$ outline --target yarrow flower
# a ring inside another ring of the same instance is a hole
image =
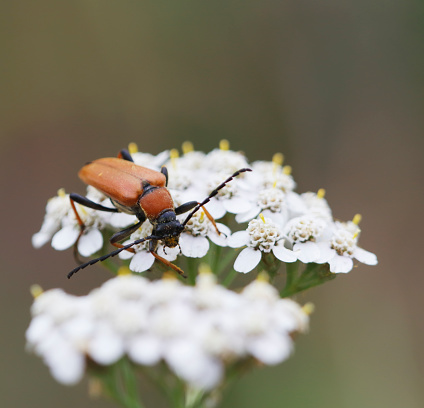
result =
[[[334,273],[346,273],[351,271],[353,267],[353,259],[355,259],[362,263],[369,265],[375,265],[378,263],[376,255],[357,246],[357,242],[360,234],[360,230],[357,224],[358,224],[361,216],[357,215],[354,220],[346,223],[336,222],[332,225],[332,233],[329,242],[323,242],[318,245],[322,254],[321,259],[316,260],[317,263],[323,263],[328,262],[330,267],[330,271]]]
[[[100,388],[126,407],[137,401],[134,369],[154,370],[152,378],[175,407],[213,407],[213,400],[225,386],[228,372],[240,373],[258,362],[263,365],[275,365],[287,359],[293,349],[293,334],[307,331],[312,305],[300,306],[288,297],[333,279],[337,274],[351,272],[355,260],[370,265],[377,265],[377,256],[358,246],[360,215],[347,222],[335,221],[322,188],[315,192],[297,193],[291,167],[283,164],[284,156],[278,153],[269,161],[257,161],[250,164],[243,153],[230,150],[228,141],[221,141],[219,148],[207,153],[195,151],[191,143],[184,143],[181,156],[175,148],[154,155],[138,152],[135,143],[120,152],[121,161],[114,158],[95,160],[97,171],[84,169],[95,179],[82,177],[86,182],[97,185],[98,189],[88,185],[85,196],[67,194],[62,189],[47,203],[45,216],[40,231],[32,236],[33,247],[39,248],[50,241],[53,248],[61,251],[74,246],[74,255],[97,256],[69,272],[68,277],[90,265],[101,262],[114,273],[119,269],[115,262],[102,262],[116,256],[122,272],[85,296],[73,296],[58,288],[37,294],[31,309],[32,320],[26,333],[27,348],[42,358],[56,380],[64,384],[76,384],[87,373],[102,383]],[[178,273],[155,281],[156,274],[132,274],[154,270],[159,262]],[[257,277],[236,291],[228,289],[248,279],[238,279],[238,273],[258,272]],[[108,250],[104,242],[108,241],[120,249]],[[109,191],[108,180],[120,192]],[[280,274],[285,279],[273,279]],[[121,185],[115,181],[125,178]]]
[[[235,262],[234,267],[236,271],[245,273],[250,271],[258,265],[262,257],[262,253],[268,253],[272,251],[275,257],[281,261],[290,263],[296,261],[297,258],[295,253],[284,246],[284,239],[277,225],[270,219],[262,216],[260,219],[254,219],[249,222],[247,230],[234,233],[229,240],[229,245],[236,248],[242,246],[248,246],[240,252]]]
[[[268,365],[278,364],[288,358],[293,348],[292,333],[305,332],[308,327],[308,314],[296,303],[287,299],[280,299],[277,290],[265,280],[255,280],[239,293],[231,291],[217,284],[213,274],[199,274],[195,287],[189,287],[174,279],[164,279],[153,282],[139,276],[126,275],[113,278],[86,296],[76,297],[56,288],[37,295],[31,310],[33,318],[26,334],[28,348],[43,358],[55,379],[64,384],[74,384],[81,380],[87,368],[87,358],[102,366],[109,366],[126,356],[135,364],[148,367],[164,361],[172,372],[193,387],[209,391],[223,381],[226,367],[242,359],[251,358]]]

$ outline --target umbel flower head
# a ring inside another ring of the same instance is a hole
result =
[[[196,152],[191,143],[184,143],[182,156],[174,148],[155,155],[139,152],[134,144],[120,152],[120,158],[96,159],[113,167],[91,173],[95,180],[83,178],[89,185],[85,196],[59,190],[57,196],[49,200],[41,230],[32,237],[33,245],[38,248],[50,241],[53,249],[62,250],[73,247],[76,255],[93,257],[71,271],[68,276],[100,260],[111,272],[124,271],[128,273],[111,279],[85,296],[73,296],[60,289],[38,292],[31,309],[32,320],[26,333],[27,348],[42,358],[56,380],[64,384],[75,384],[87,373],[102,382],[102,387],[125,407],[134,406],[127,401],[136,401],[133,369],[154,370],[151,376],[175,407],[213,407],[212,395],[219,395],[226,384],[227,375],[240,375],[247,368],[257,365],[276,365],[287,359],[293,349],[294,334],[307,331],[311,305],[302,307],[288,297],[334,278],[337,274],[351,272],[355,260],[370,265],[378,264],[376,256],[358,246],[360,215],[347,222],[335,221],[323,188],[315,192],[297,193],[291,166],[283,165],[284,157],[278,153],[269,161],[249,162],[242,153],[230,150],[228,142],[222,140],[219,147],[208,153]],[[159,275],[146,272],[165,269],[179,272],[156,280]],[[236,278],[254,271],[250,280]],[[107,240],[120,249],[108,250]],[[110,192],[108,182],[113,183],[118,192]],[[127,193],[132,198],[120,201]],[[280,273],[286,279],[274,279]]]
[[[168,169],[169,178],[168,189],[175,207],[187,202],[200,202],[237,169],[250,167],[253,171],[240,174],[221,187],[200,210],[193,214],[178,239],[178,245],[171,249],[159,240],[153,251],[148,241],[120,253],[120,257],[135,272],[142,272],[154,268],[159,257],[169,262],[182,263],[181,258],[203,258],[216,246],[242,249],[234,264],[235,271],[246,273],[264,267],[262,254],[271,253],[279,262],[288,263],[294,262],[328,264],[331,273],[347,273],[353,268],[353,259],[374,266],[377,262],[375,255],[358,247],[359,232],[358,217],[351,224],[356,225],[353,230],[349,223],[342,223],[334,220],[323,189],[315,193],[310,192],[299,194],[294,191],[296,186],[290,166],[283,166],[283,155],[275,154],[272,161],[258,161],[250,164],[242,153],[229,150],[228,142],[222,141],[219,148],[207,154],[195,151],[190,143],[183,144],[183,156],[174,149],[154,155],[139,152],[133,143],[129,149],[135,164],[158,172],[164,164]],[[92,256],[104,248],[104,244],[114,233],[125,228],[129,229],[138,222],[136,216],[122,212],[108,212],[100,211],[75,203],[76,211],[82,221],[78,221],[67,194],[60,189],[58,195],[48,201],[44,221],[40,231],[33,236],[33,245],[38,248],[50,240],[54,249],[63,250],[74,246],[81,256]],[[102,192],[88,185],[86,197],[104,207],[114,208],[114,203]],[[152,224],[147,220],[122,243],[127,244],[152,234]],[[178,215],[179,222],[183,222],[188,212]],[[213,224],[211,217],[222,222]],[[234,218],[240,227],[233,223]]]
[[[26,334],[27,347],[42,358],[56,380],[64,384],[74,384],[80,381],[88,367],[88,359],[100,366],[112,365],[125,356],[137,365],[148,367],[165,362],[171,372],[193,387],[199,389],[210,390],[222,382],[225,376],[226,368],[240,360],[251,359],[267,365],[277,364],[288,358],[293,348],[292,333],[305,332],[308,327],[308,315],[298,304],[288,299],[280,299],[277,290],[262,278],[252,282],[239,293],[231,291],[217,284],[214,275],[210,273],[203,273],[198,276],[195,286],[186,286],[174,278],[166,278],[153,282],[139,276],[127,275],[113,278],[86,296],[76,297],[56,288],[37,295],[31,308],[32,320]]]

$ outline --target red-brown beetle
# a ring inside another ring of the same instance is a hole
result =
[[[94,202],[83,196],[74,193],[70,194],[71,204],[81,229],[80,237],[85,227],[76,209],[74,202],[93,209],[110,212],[123,212],[135,215],[139,221],[135,224],[116,233],[110,239],[110,243],[119,249],[98,258],[93,259],[76,267],[67,276],[69,278],[81,269],[98,262],[114,256],[125,250],[134,251],[131,247],[145,241],[149,241],[149,250],[155,258],[172,268],[183,276],[183,271],[178,267],[156,253],[158,242],[162,241],[166,247],[174,247],[178,245],[180,235],[191,218],[202,206],[204,212],[217,228],[214,220],[203,206],[213,197],[230,181],[241,173],[252,170],[246,168],[240,169],[213,190],[203,202],[191,201],[175,207],[171,196],[167,188],[168,174],[166,167],[162,167],[161,173],[135,164],[129,152],[122,149],[117,158],[103,158],[90,162],[83,166],[79,173],[81,180],[99,190],[110,199],[115,208],[109,208]],[[139,228],[147,218],[154,227],[151,235],[133,242],[127,245],[117,243],[128,237]],[[181,224],[177,219],[176,215],[182,214],[192,210]]]

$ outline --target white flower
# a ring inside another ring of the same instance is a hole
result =
[[[169,157],[169,151],[167,150],[162,152],[155,156],[151,154],[135,151],[131,151],[130,148],[132,158],[135,164],[155,170],[159,171],[161,167],[165,164]]]
[[[252,164],[252,169],[253,171],[251,177],[256,179],[255,183],[259,189],[276,188],[281,190],[286,193],[293,191],[295,189],[296,185],[292,176],[290,166],[283,167],[274,156],[273,161],[257,161]],[[274,155],[278,157],[278,154]]]
[[[143,272],[150,269],[156,259],[149,249],[149,241],[146,241],[132,247],[135,252],[123,251],[118,255],[122,259],[131,259],[129,266],[130,269],[135,272]],[[144,238],[152,234],[153,226],[147,219],[140,227],[138,230],[131,234],[130,238],[122,244],[126,245],[141,238]],[[159,243],[158,246],[157,253],[162,257],[172,262],[176,259],[179,251],[179,247],[171,248],[166,248],[165,252],[163,245]]]
[[[218,219],[223,217],[228,212],[235,214],[246,212],[251,208],[252,204],[248,198],[248,193],[242,179],[238,178],[234,178],[231,182],[226,184],[218,193],[206,206],[207,209],[214,218]],[[232,174],[220,171],[210,176],[206,184],[208,192],[213,190]]]
[[[312,216],[323,219],[329,222],[333,221],[331,208],[329,206],[327,201],[324,197],[325,191],[321,188],[318,193],[308,192],[301,194],[301,198],[305,204],[306,208],[305,209],[305,213]]]
[[[240,223],[248,221],[256,217],[260,213],[269,218],[282,227],[286,223],[288,216],[288,212],[285,195],[282,190],[275,188],[267,188],[259,192],[256,203],[247,211],[236,215],[236,221]]]
[[[290,220],[285,227],[284,234],[292,245],[297,258],[303,263],[316,262],[320,259],[321,252],[317,241],[325,239],[325,236],[328,236],[328,232],[327,223],[323,220],[319,218],[311,216],[300,216]]]
[[[185,256],[195,258],[201,258],[207,254],[210,246],[208,238],[217,245],[223,247],[227,245],[227,238],[231,233],[230,229],[225,225],[220,223],[216,223],[218,229],[220,233],[219,235],[214,226],[202,210],[200,210],[194,214],[188,222],[185,229],[180,236],[179,242],[182,254]],[[183,215],[181,219],[182,221],[185,217]]]
[[[321,257],[315,262],[320,263],[324,263],[328,262],[330,267],[330,271],[334,273],[347,273],[351,271],[353,267],[353,259],[355,259],[362,263],[369,265],[376,265],[378,262],[376,255],[357,246],[360,230],[355,222],[344,223],[336,222],[333,227],[333,231],[330,241],[318,243],[321,253]]]
[[[61,189],[56,197],[49,199],[46,208],[46,212],[42,226],[39,232],[32,236],[32,243],[35,248],[39,248],[49,241],[50,241],[52,237],[61,227],[62,220],[71,209],[69,194],[65,194],[65,190]]]
[[[70,201],[69,194],[65,194],[63,190],[59,190],[58,196],[49,200],[46,209],[46,213],[44,221],[40,231],[32,236],[32,241],[33,245],[38,248],[50,240],[53,248],[57,250],[64,250],[70,248],[78,241],[77,248],[79,253],[83,256],[90,256],[100,250],[103,245],[103,237],[101,231],[108,226],[118,228],[122,228],[130,224],[136,217],[127,214],[119,213],[111,213],[94,210],[76,203],[75,204],[78,214],[84,224],[84,230],[81,235],[81,229]],[[87,186],[87,198],[104,206],[112,207],[109,199],[93,187]]]
[[[297,256],[290,250],[285,248],[283,236],[276,224],[271,221],[271,219],[262,217],[262,219],[254,219],[249,222],[247,230],[243,231],[239,231],[233,234],[228,241],[228,245],[235,248],[243,246],[247,246],[240,253],[236,259],[234,269],[239,272],[246,273],[254,269],[259,263],[262,257],[262,252],[267,253],[272,252],[277,259],[286,262],[296,262]]]
[[[242,168],[248,167],[248,163],[245,157],[242,153],[233,151],[228,149],[225,141],[221,141],[219,149],[215,149],[206,155],[205,158],[204,164],[206,168],[215,171],[219,168],[219,171],[231,174],[238,170]]]
[[[101,249],[103,245],[103,237],[101,231],[104,227],[104,224],[102,220],[99,216],[98,211],[76,204],[76,207],[79,215],[85,226],[85,229],[80,237],[81,228],[76,219],[75,213],[71,210],[68,213],[62,220],[62,228],[52,236],[52,247],[57,250],[64,250],[73,246],[77,242],[78,236],[79,238],[77,246],[78,252],[83,256],[89,256],[95,253]]]
[[[42,357],[55,379],[64,384],[74,384],[83,378],[87,359],[106,367],[113,364],[126,355],[136,364],[151,366],[164,361],[172,372],[192,387],[203,390],[211,390],[220,384],[224,377],[227,366],[241,359],[254,358],[265,364],[276,364],[286,359],[292,350],[292,333],[306,331],[308,324],[308,315],[295,302],[280,298],[274,287],[262,280],[254,281],[240,293],[234,292],[217,285],[213,275],[201,273],[194,287],[186,286],[175,279],[164,279],[154,282],[135,275],[119,276],[110,280],[86,296],[78,297],[68,295],[60,290],[53,290],[42,293],[35,299],[32,309],[33,319],[26,333],[27,348]]]

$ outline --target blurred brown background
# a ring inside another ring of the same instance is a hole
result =
[[[68,191],[84,192],[76,172],[85,161],[115,154],[130,141],[136,141],[142,151],[157,153],[191,139],[197,149],[208,151],[226,137],[234,150],[244,150],[250,160],[270,159],[275,151],[284,152],[301,192],[324,187],[335,217],[346,221],[359,211],[363,216],[361,246],[379,255],[378,267],[359,266],[349,274],[303,295],[299,301],[313,301],[316,306],[310,334],[299,339],[295,355],[285,364],[246,375],[230,393],[223,407],[390,408],[424,406],[424,330],[422,322],[424,273],[420,257],[423,252],[423,77],[424,3],[408,0],[240,1],[70,1],[3,1],[0,7],[0,79],[1,99],[0,122],[0,174],[2,197],[1,297],[0,302],[0,406],[5,407],[113,407],[108,401],[88,401],[85,382],[70,388],[56,384],[39,358],[24,353],[24,333],[29,323],[30,285],[37,282],[45,288],[64,287],[68,292],[84,294],[104,280],[107,275],[97,267],[69,282],[64,276],[73,264],[71,252],[57,253],[48,246],[35,251],[29,239],[41,226],[46,201],[62,186]],[[146,390],[152,406],[165,406]]]

